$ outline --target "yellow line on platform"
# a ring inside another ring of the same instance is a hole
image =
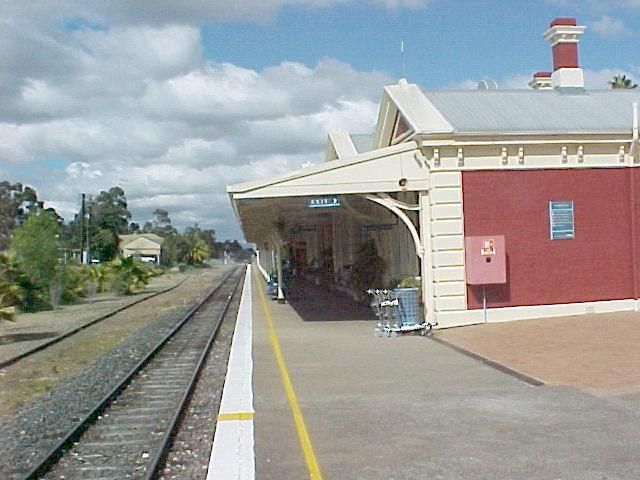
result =
[[[260,297],[269,334],[269,338],[271,343],[284,386],[285,390],[293,416],[301,445],[311,480],[322,480],[322,477],[305,424],[297,399],[280,347],[267,301],[262,287],[262,283],[259,278],[255,280]]]
[[[241,420],[239,421],[249,420],[253,420],[255,414],[252,412],[237,412],[235,413],[222,413],[218,415],[217,421],[234,421]]]

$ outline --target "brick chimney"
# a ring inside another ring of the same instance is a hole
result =
[[[575,18],[556,18],[550,24],[549,28],[543,35],[545,39],[549,42],[552,48],[553,64],[553,71],[551,77],[551,85],[553,88],[562,87],[571,87],[584,88],[584,83],[583,72],[578,63],[578,45],[580,36],[583,34],[586,27],[577,25]]]
[[[534,89],[543,90],[552,89],[551,80],[552,72],[546,71],[540,71],[533,74],[533,79],[529,82],[529,86]]]

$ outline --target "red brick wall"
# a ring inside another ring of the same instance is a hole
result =
[[[574,43],[558,43],[552,47],[553,67],[554,71],[563,68],[578,68],[578,44]]]
[[[492,307],[551,304],[633,298],[630,181],[632,168],[614,169],[588,169],[556,170],[463,172],[463,189],[465,236],[503,234],[506,238],[507,264],[507,285],[487,287],[488,305]],[[549,202],[553,200],[572,200],[574,205],[575,240],[550,240]],[[468,309],[482,308],[482,289],[477,287],[468,287]],[[640,206],[640,184],[636,181],[637,206]]]

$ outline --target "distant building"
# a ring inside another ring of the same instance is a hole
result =
[[[164,238],[154,234],[148,233],[142,233],[144,234],[122,235],[119,237],[120,241],[119,247],[122,257],[134,257],[146,262],[153,262],[159,265],[161,258],[161,248]]]

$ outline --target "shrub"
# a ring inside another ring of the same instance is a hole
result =
[[[421,286],[421,277],[419,276],[411,276],[403,278],[398,284],[397,287],[400,288],[420,288]]]
[[[367,239],[360,247],[357,253],[356,259],[353,265],[353,283],[355,288],[361,292],[370,288],[380,288],[385,267],[385,262],[378,254],[376,245],[374,239]]]
[[[130,257],[115,259],[111,264],[116,273],[114,285],[119,293],[132,294],[137,289],[144,287],[148,282],[151,275],[142,261]]]
[[[22,303],[24,292],[17,282],[18,278],[25,275],[18,269],[16,262],[12,258],[5,254],[0,254],[0,319],[12,321],[15,319],[16,307]]]

